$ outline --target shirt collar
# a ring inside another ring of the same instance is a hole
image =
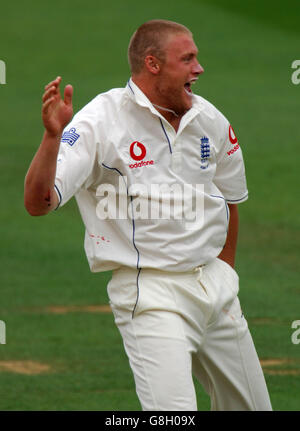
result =
[[[156,115],[162,116],[160,114],[154,107],[150,101],[147,97],[133,81],[131,77],[128,81],[127,86],[128,91],[130,96],[135,102],[141,106],[149,108],[151,112],[152,112]]]

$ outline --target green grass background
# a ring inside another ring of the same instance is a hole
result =
[[[239,207],[241,223],[237,264],[240,280],[240,297],[260,358],[288,358],[294,362],[271,369],[300,370],[300,345],[291,344],[291,322],[300,319],[299,251],[300,233],[299,212],[299,130],[300,86],[291,83],[291,61],[300,59],[299,0],[287,0],[283,3],[263,0],[242,1],[232,0],[199,0],[171,1],[153,0],[145,4],[139,1],[65,0],[46,2],[30,0],[1,3],[0,30],[0,58],[6,62],[6,85],[0,85],[1,176],[0,253],[0,319],[6,322],[8,344],[0,345],[0,361],[17,360],[33,360],[51,365],[51,372],[32,376],[0,371],[0,410],[140,410],[133,381],[118,332],[110,314],[72,312],[64,315],[41,312],[38,308],[50,305],[83,305],[107,303],[106,286],[110,273],[91,274],[83,250],[83,227],[74,199],[55,214],[39,218],[30,218],[23,206],[23,189],[24,177],[42,136],[43,130],[40,116],[42,92],[45,84],[58,75],[63,76],[63,84],[71,83],[74,87],[74,108],[75,112],[97,94],[113,87],[124,86],[129,76],[126,52],[130,36],[141,23],[155,17],[180,21],[192,30],[199,49],[199,60],[205,70],[194,90],[215,104],[230,120],[238,136],[245,158],[250,199]],[[300,375],[268,374],[265,368],[267,381],[274,410],[300,410]],[[209,410],[209,399],[197,384],[199,410]]]

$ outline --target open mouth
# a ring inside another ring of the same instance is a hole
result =
[[[185,85],[184,83],[184,88],[187,94],[190,95],[192,94],[191,85],[191,83],[186,83]]]
[[[185,91],[190,97],[193,93],[191,87],[196,81],[198,79],[197,78],[190,80],[191,81],[185,83],[184,86]]]

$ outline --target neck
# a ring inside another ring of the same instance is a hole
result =
[[[168,108],[165,108],[160,106],[153,103],[152,104],[171,125],[172,125],[176,132],[178,131],[179,126],[182,116],[183,115],[178,114],[174,111]]]
[[[158,111],[174,128],[177,131],[179,127],[180,121],[183,115],[178,113],[174,110],[168,107],[162,106],[164,103],[160,101],[160,97],[155,97],[156,94],[154,86],[152,86],[149,79],[145,79],[142,77],[132,76],[132,80],[146,96],[152,104]]]

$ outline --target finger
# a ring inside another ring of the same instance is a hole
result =
[[[57,78],[49,83],[45,86],[45,90],[49,88],[49,87],[55,85],[53,86],[58,86],[60,83],[62,78],[59,75]]]
[[[48,113],[49,108],[51,104],[54,100],[56,98],[52,97],[49,99],[44,103],[43,102],[42,108],[42,112],[44,115]]]
[[[71,105],[72,103],[73,89],[72,85],[67,85],[64,90],[64,101],[66,105]]]
[[[52,86],[58,87],[62,79],[59,75],[57,78],[49,83],[45,86],[45,90],[46,90]]]
[[[48,98],[53,96],[54,95],[58,94],[58,90],[57,87],[53,86],[51,87],[43,94],[42,101],[45,102]]]

